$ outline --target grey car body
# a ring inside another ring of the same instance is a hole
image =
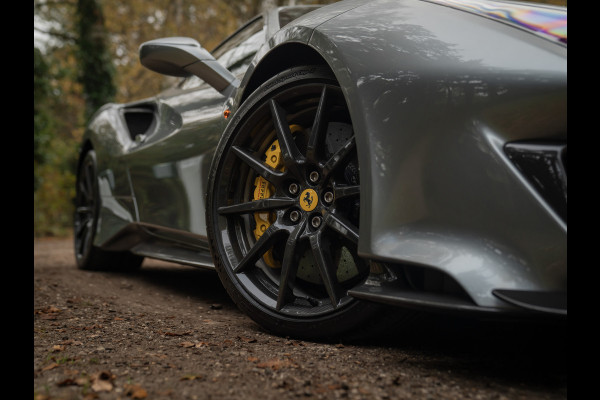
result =
[[[566,116],[567,66],[566,34],[563,40],[467,8],[475,4],[518,10],[536,10],[566,16],[566,9],[543,6],[533,9],[518,3],[405,0],[348,0],[317,9],[277,8],[241,28],[240,32],[254,24],[265,24],[264,29],[255,30],[249,54],[243,54],[243,45],[230,54],[219,53],[223,64],[240,61],[241,69],[226,64],[237,80],[221,93],[205,83],[191,84],[195,78],[188,78],[182,84],[155,97],[128,104],[108,104],[95,114],[86,131],[81,153],[95,149],[100,207],[92,242],[95,247],[212,268],[205,213],[208,177],[214,152],[227,125],[236,120],[236,112],[259,86],[282,71],[302,64],[327,65],[339,83],[352,119],[360,168],[360,235],[357,248],[360,257],[386,264],[385,272],[372,267],[369,276],[347,292],[350,296],[367,301],[410,307],[516,315],[541,313],[566,316],[567,266],[566,170],[567,120]],[[400,285],[403,276],[432,276],[432,284]],[[295,14],[303,14],[286,25],[281,16]],[[448,284],[458,287],[459,297],[442,287]],[[227,120],[222,116],[225,110],[232,114]]]

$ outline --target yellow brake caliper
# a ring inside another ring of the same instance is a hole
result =
[[[257,241],[276,219],[276,212],[256,212],[254,216],[256,227],[254,231],[255,238]],[[278,140],[275,140],[268,148],[265,153],[266,158],[265,163],[272,168],[281,171],[285,169],[283,162]],[[254,183],[255,187],[253,200],[259,200],[271,197],[275,192],[274,186],[261,176],[257,176]],[[268,267],[275,268],[281,268],[280,262],[273,257],[272,248],[264,254],[263,259]],[[302,131],[302,127],[298,125],[290,125],[290,129],[292,133]]]

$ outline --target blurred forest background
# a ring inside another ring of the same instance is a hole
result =
[[[194,36],[206,49],[212,49],[248,19],[269,7],[294,4],[329,4],[338,0],[49,0],[34,0],[34,236],[66,236],[71,234],[77,151],[87,120],[98,107],[108,102],[129,102],[151,96],[173,84],[173,78],[163,77],[142,67],[138,59],[138,46],[145,41],[166,36]],[[566,6],[566,0],[540,0],[542,2]]]
[[[189,36],[195,38],[206,48],[211,50],[246,21],[269,7],[294,4],[329,4],[337,0],[87,0],[34,0],[34,236],[65,236],[71,234],[77,151],[87,121],[97,108],[108,102],[129,102],[152,96],[176,82],[175,78],[164,77],[141,66],[138,57],[139,45],[148,40],[169,36]]]

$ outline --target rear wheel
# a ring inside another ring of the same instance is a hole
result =
[[[97,175],[96,153],[90,149],[83,158],[78,171],[76,185],[74,225],[74,249],[78,268],[88,270],[131,270],[139,268],[144,258],[127,252],[109,252],[94,246],[94,239],[97,228],[100,208],[100,200]]]
[[[340,87],[328,71],[319,67],[302,67],[286,71],[269,80],[253,93],[237,112],[219,144],[211,170],[208,193],[207,216],[209,236],[217,270],[224,285],[238,306],[257,322],[275,333],[306,338],[319,338],[335,336],[357,328],[375,316],[380,307],[359,301],[347,295],[348,289],[363,281],[369,273],[369,263],[356,255],[359,232],[360,184],[357,153],[351,119]]]

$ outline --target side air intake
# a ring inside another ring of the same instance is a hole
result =
[[[567,143],[544,143],[522,142],[515,142],[505,145],[505,151],[508,157],[548,204],[566,224],[567,220]]]

